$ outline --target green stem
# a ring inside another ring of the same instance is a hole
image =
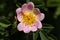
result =
[[[33,33],[33,40],[35,40],[34,36],[36,35]]]
[[[33,33],[33,40],[36,40],[36,33]]]

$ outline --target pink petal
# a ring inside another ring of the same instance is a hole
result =
[[[21,8],[17,8],[16,11],[16,12],[18,16],[21,12]]]
[[[23,28],[24,33],[28,33],[32,30],[30,30],[28,25],[24,25],[26,26]]]
[[[30,31],[30,30],[27,25],[23,24],[24,23],[19,23],[17,27],[17,28],[19,31],[23,31],[25,33],[29,33]]]
[[[28,2],[28,8],[29,10],[33,10],[34,6],[33,2]]]
[[[21,31],[22,31],[25,25],[21,23],[19,23],[17,27],[18,30]]]
[[[45,15],[42,13],[40,11],[37,7],[36,9],[35,7],[34,12],[37,16],[40,21],[42,21],[44,19]]]
[[[37,15],[39,20],[42,21],[45,17],[46,16],[42,13],[41,13]]]
[[[35,8],[34,11],[35,14],[37,15],[41,13],[39,9],[37,8]]]
[[[23,31],[25,32],[23,33],[29,33],[30,31],[26,26]]]
[[[22,6],[22,10],[24,13],[27,9],[27,4],[23,4]]]
[[[28,4],[23,4],[22,6],[22,10],[23,12],[27,11],[31,11],[34,7],[34,4],[31,2],[26,3]]]
[[[39,29],[43,28],[42,27],[42,23],[39,21],[38,21],[33,25]]]
[[[21,21],[22,17],[22,12],[21,8],[17,8],[16,10],[17,16],[18,21]]]
[[[18,16],[17,14],[17,18],[19,22],[22,20],[22,14],[21,12]]]
[[[22,17],[22,12],[21,8],[17,8],[16,10],[17,16],[18,21],[21,21]]]
[[[32,33],[33,32],[37,31],[37,27],[33,26],[31,28]]]

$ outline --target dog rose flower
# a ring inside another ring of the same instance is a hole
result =
[[[45,15],[43,13],[42,14],[38,8],[34,8],[34,6],[33,2],[29,2],[24,4],[23,4],[21,8],[17,8],[16,10],[17,16],[18,21],[20,22],[17,27],[17,28],[19,31],[23,31],[25,33],[29,33],[30,31],[34,32],[37,31],[37,30],[42,28],[42,23],[40,22],[44,19]]]

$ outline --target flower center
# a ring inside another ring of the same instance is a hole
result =
[[[37,16],[32,12],[24,12],[23,15],[22,22],[28,25],[31,25],[36,22]]]

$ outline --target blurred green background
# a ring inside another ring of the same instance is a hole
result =
[[[48,26],[49,28],[52,25],[55,28],[51,30],[51,29],[44,29],[44,31],[47,30],[47,32],[46,33],[48,33],[48,36],[52,36],[54,39],[51,40],[60,40],[60,0],[0,0],[0,40],[29,40],[27,39],[28,36],[26,36],[27,34],[25,34],[26,33],[20,32],[17,30],[16,26],[17,27],[17,25],[19,22],[17,22],[17,20],[16,20],[16,10],[18,7],[17,7],[18,5],[21,7],[22,5],[23,4],[29,1],[32,1],[35,4],[35,7],[38,7],[41,10],[41,12],[45,14],[45,19],[42,22],[43,23],[43,26]],[[37,40],[40,40],[39,36]],[[50,30],[50,32],[48,30]],[[30,40],[32,40],[32,38]],[[49,32],[49,33],[48,32]],[[32,36],[32,35],[31,35]]]

